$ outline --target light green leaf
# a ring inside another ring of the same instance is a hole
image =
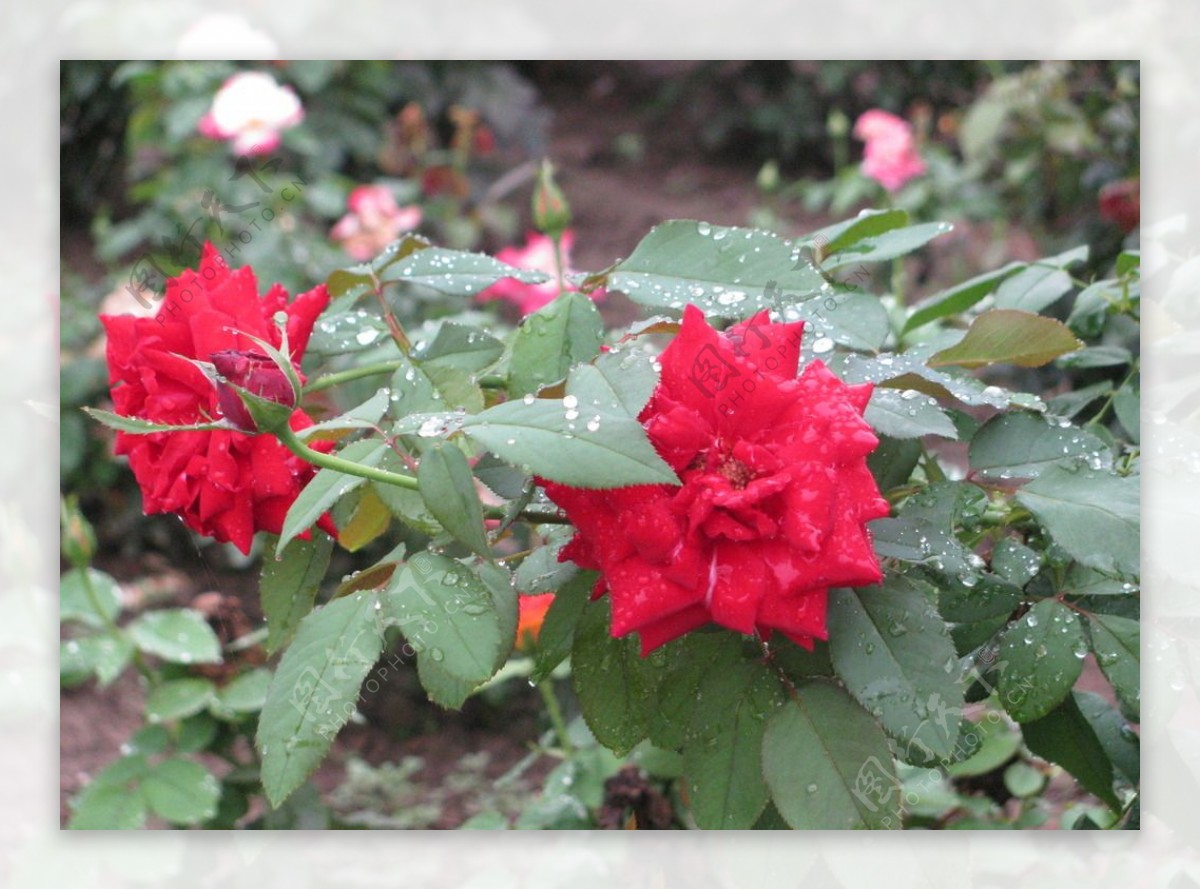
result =
[[[272,678],[272,672],[265,668],[256,668],[241,674],[217,692],[217,703],[222,711],[238,714],[255,712],[261,710],[265,703]]]
[[[997,689],[1000,702],[1014,719],[1023,723],[1042,718],[1063,701],[1080,675],[1086,650],[1082,627],[1075,613],[1056,600],[1041,600],[1006,631],[1000,646],[999,661],[995,668],[998,677]]]
[[[298,535],[311,528],[314,523],[341,498],[366,482],[364,478],[325,468],[320,470],[307,484],[288,510],[276,548],[277,555]],[[345,460],[365,466],[376,467],[390,449],[385,442],[377,438],[372,438],[350,443],[336,455]]]
[[[1027,312],[1008,309],[996,309],[983,313],[974,319],[965,337],[958,343],[933,355],[927,364],[934,368],[952,365],[973,368],[1000,363],[1031,367],[1041,366],[1064,354],[1074,351],[1083,345],[1062,322]]]
[[[1034,514],[1058,544],[1082,564],[1106,573],[1138,574],[1140,559],[1140,494],[1138,476],[1123,477],[1110,472],[1096,471],[1071,465],[1048,467],[1038,478],[1018,489],[1016,499]]]
[[[147,697],[145,709],[147,718],[150,723],[155,723],[187,717],[206,709],[214,699],[216,690],[212,681],[203,678],[189,677],[165,682],[153,689]]]
[[[996,292],[995,304],[998,309],[1022,310],[1028,312],[1037,313],[1054,303],[1072,288],[1071,276],[1063,270],[1078,263],[1086,261],[1089,250],[1085,244],[1055,256],[1046,258],[1030,265],[1005,281]]]
[[[879,587],[831,590],[828,617],[830,654],[835,668],[851,695],[878,719],[886,731],[901,744],[901,758],[916,764],[951,756],[959,733],[962,705],[961,671],[948,630],[922,590],[903,576],[893,576]]]
[[[380,389],[369,399],[339,416],[296,432],[297,437],[304,441],[310,440],[314,435],[346,432],[358,429],[376,429],[390,404],[390,391],[386,387]]]
[[[874,389],[863,418],[879,433],[898,439],[916,438],[931,434],[950,439],[957,439],[957,431],[951,419],[938,405],[936,400],[913,389],[899,390],[883,387]]]
[[[60,580],[60,621],[77,621],[95,628],[104,627],[120,613],[121,609],[119,585],[111,576],[98,570],[89,568],[87,572],[91,596],[84,578],[79,569],[73,569],[63,574]]]
[[[356,709],[359,688],[380,654],[383,642],[382,625],[377,614],[378,597],[373,593],[358,593],[332,601],[302,620],[295,639],[284,653],[271,684],[259,723],[257,745],[262,758],[261,780],[272,805],[277,807],[297,788],[324,757],[336,733]]]
[[[832,290],[815,268],[797,262],[799,254],[790,242],[761,230],[717,226],[689,220],[672,220],[656,226],[636,247],[631,255],[600,276],[594,282],[625,293],[636,302],[649,306],[679,309],[692,303],[710,315],[741,319],[774,306],[773,294],[766,293],[768,285],[801,298]]]
[[[149,768],[144,755],[122,757],[103,769],[71,802],[72,814],[67,826],[70,830],[129,830],[143,828],[146,817],[145,803],[136,785]]]
[[[437,663],[440,669],[476,686],[495,673],[498,651],[513,641],[504,638],[498,613],[489,588],[467,565],[447,557],[429,553],[418,553],[397,569],[381,598],[384,620],[399,627],[406,639],[422,660],[429,659]]]
[[[441,324],[433,338],[428,344],[415,347],[410,357],[432,376],[439,370],[452,369],[470,374],[479,372],[493,364],[503,352],[503,344],[484,330],[478,327],[448,321]]]
[[[390,261],[379,269],[379,279],[384,282],[402,281],[427,287],[440,293],[453,296],[472,297],[503,278],[513,278],[524,283],[535,284],[550,280],[546,273],[516,268],[487,255],[437,247],[429,247]]]
[[[815,681],[798,688],[794,697],[775,712],[766,725],[763,741],[763,774],[777,809],[793,829],[901,828],[899,788],[893,760],[884,734],[876,722],[847,693],[828,681]]]
[[[655,356],[632,347],[622,348],[618,347],[600,355],[595,359],[593,366],[605,380],[608,388],[626,413],[636,417],[648,401],[660,379]]]
[[[952,230],[952,224],[941,222],[935,222],[907,226],[859,239],[827,257],[821,266],[826,270],[830,271],[861,263],[872,263],[888,261],[913,252],[935,238]]]
[[[141,434],[160,432],[174,432],[208,430],[233,430],[237,429],[226,420],[182,425],[165,424],[132,417],[127,417],[103,410],[85,407],[81,409],[94,419],[115,430],[126,433]]]
[[[587,488],[611,488],[637,484],[678,484],[678,478],[651,445],[642,427],[634,418],[597,409],[575,396],[567,396],[564,400],[534,399],[508,401],[466,418],[463,423],[463,430],[502,459],[556,482]]]
[[[803,241],[817,248],[821,256],[827,256],[851,246],[866,238],[877,236],[889,231],[907,226],[910,217],[907,211],[900,209],[871,210],[863,210],[855,217],[822,228],[804,236]]]
[[[152,767],[141,783],[140,789],[145,802],[153,812],[170,822],[187,825],[198,823],[214,816],[221,791],[221,786],[217,779],[199,764],[188,760],[173,758],[161,762]]]
[[[145,613],[131,622],[127,629],[135,645],[141,650],[172,662],[184,664],[217,663],[221,662],[220,643],[215,633],[200,613],[189,609],[170,609]]]

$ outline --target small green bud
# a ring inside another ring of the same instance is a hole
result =
[[[553,168],[549,160],[544,160],[534,189],[532,204],[533,219],[536,229],[554,239],[559,238],[571,222],[571,212],[568,202],[554,180]]]

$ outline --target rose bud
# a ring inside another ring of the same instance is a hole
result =
[[[554,239],[560,237],[571,221],[571,211],[565,197],[554,180],[553,168],[549,161],[543,161],[533,195],[532,208],[534,224],[538,230]]]
[[[254,351],[226,350],[212,354],[211,361],[223,380],[218,382],[218,406],[225,418],[238,428],[247,432],[271,431],[287,423],[298,402],[298,394],[289,376],[270,356]]]

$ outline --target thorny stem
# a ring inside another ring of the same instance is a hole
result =
[[[399,322],[394,315],[383,296],[383,285],[372,270],[371,275],[374,295],[379,303],[384,319],[397,346],[404,355],[408,355],[412,348],[411,343]]]

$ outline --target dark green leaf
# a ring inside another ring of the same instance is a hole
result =
[[[922,590],[903,576],[893,576],[880,586],[860,589],[837,589],[830,592],[828,621],[830,652],[835,669],[852,696],[878,719],[886,731],[901,744],[901,757],[909,762],[920,763],[950,756],[959,732],[962,697],[959,662],[945,625]]]
[[[1135,785],[1140,781],[1140,740],[1137,734],[1118,710],[1111,705],[1101,696],[1092,692],[1074,691],[1073,696],[1082,714],[1092,729],[1113,766],[1130,782]]]
[[[1050,466],[1036,479],[1017,491],[1017,500],[1033,513],[1058,544],[1082,564],[1104,572],[1136,575],[1139,571],[1140,505],[1139,479],[1135,476],[1122,477],[1109,472],[1095,471],[1072,466]]]
[[[972,469],[986,478],[999,479],[1036,477],[1044,470],[1062,461],[1083,460],[1094,469],[1111,468],[1112,454],[1102,440],[1081,428],[1049,422],[1040,415],[1027,412],[1011,412],[996,416],[982,426],[970,442],[969,459]]]
[[[260,584],[261,604],[268,628],[268,636],[265,645],[268,653],[274,653],[292,638],[301,620],[311,612],[316,596],[329,564],[333,546],[332,539],[323,534],[316,534],[308,540],[293,539],[278,556],[276,547],[269,543],[265,549]]]
[[[1042,600],[1006,631],[1000,649],[1000,663],[996,666],[999,700],[1013,718],[1023,723],[1042,718],[1057,706],[1068,694],[1082,670],[1086,648],[1082,627],[1076,614],[1061,603],[1054,600]]]
[[[1018,587],[1022,587],[1030,581],[1040,569],[1042,558],[1036,551],[1012,539],[1005,539],[994,545],[991,561],[992,570],[1002,578]]]
[[[437,442],[424,450],[421,456],[417,476],[420,493],[429,511],[448,532],[474,552],[486,558],[490,556],[490,549],[484,527],[482,507],[467,458],[455,444]]]
[[[870,715],[832,682],[815,681],[799,688],[793,698],[775,712],[766,725],[763,741],[763,774],[777,809],[793,829],[901,828],[899,787],[892,758],[884,733]]]
[[[895,439],[882,434],[878,447],[867,458],[868,465],[872,472],[881,491],[886,492],[908,482],[918,462],[922,451],[919,440],[903,439]]]
[[[1140,720],[1140,622],[1112,615],[1092,614],[1087,617],[1086,624],[1092,650],[1101,669],[1111,684],[1124,713],[1136,722]]]
[[[524,319],[513,340],[508,379],[510,397],[538,391],[541,387],[564,379],[572,365],[591,359],[598,353],[602,338],[603,322],[592,300],[581,293],[569,291]]]
[[[647,700],[652,689],[649,666],[638,655],[638,641],[633,634],[617,640],[610,635],[610,615],[607,599],[590,603],[577,623],[571,655],[573,685],[588,726],[598,741],[622,756],[647,735]]]
[[[760,664],[741,662],[736,670],[710,673],[703,677],[697,691],[698,703],[693,712],[687,740],[683,749],[683,772],[687,779],[689,804],[697,825],[703,829],[747,829],[752,827],[768,802],[769,792],[763,781],[762,757],[764,725],[768,716],[783,702],[783,692],[778,681]]]
[[[1036,755],[1061,766],[1074,776],[1085,789],[1095,795],[1115,810],[1120,810],[1120,803],[1113,790],[1113,766],[1090,723],[1084,718],[1075,695],[1068,695],[1057,708],[1036,721],[1023,723],[1022,728],[1025,744]]]
[[[1025,268],[1024,263],[1011,263],[1001,269],[982,274],[932,296],[916,307],[906,321],[902,333],[906,333],[940,318],[964,312],[992,292],[1006,279]]]

